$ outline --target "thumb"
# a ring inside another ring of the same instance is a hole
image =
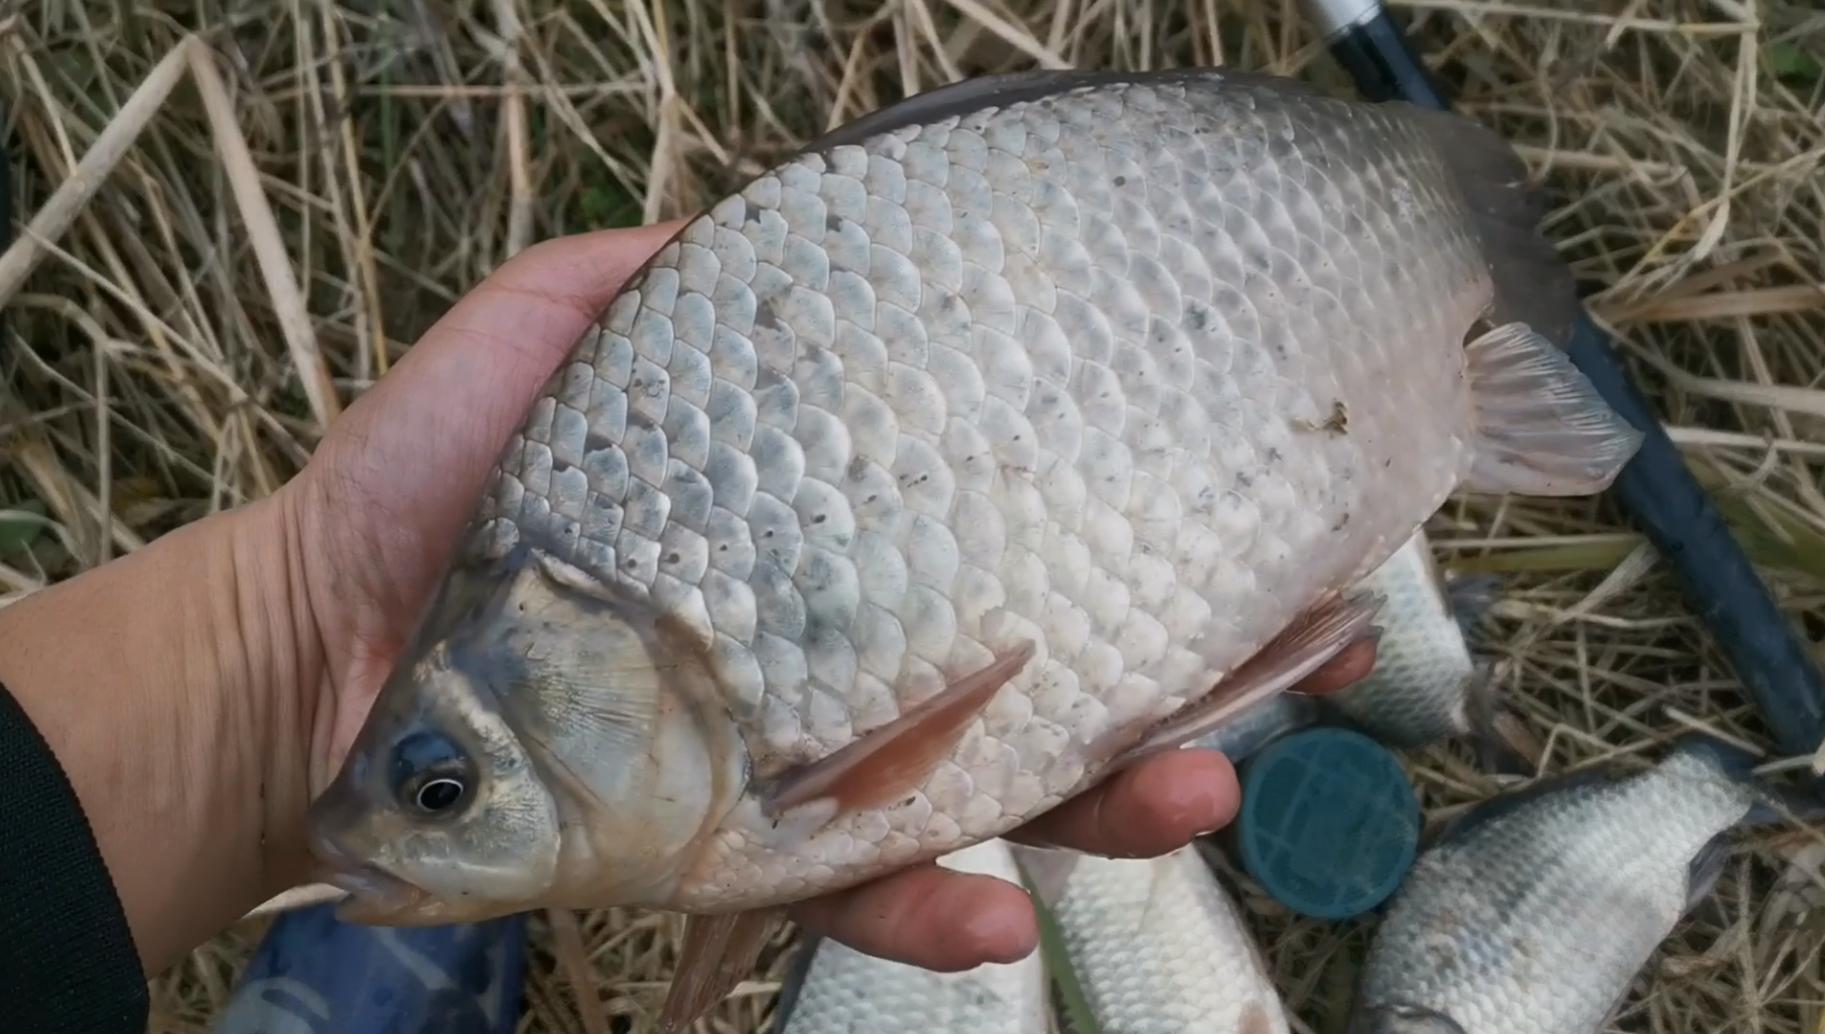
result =
[[[489,470],[538,393],[589,326],[638,269],[683,228],[683,220],[637,228],[598,231],[541,242],[515,256],[460,299],[371,390],[350,406],[332,427],[312,464],[339,481],[359,486],[359,495],[375,514],[410,522],[434,552],[454,542],[483,488]]]

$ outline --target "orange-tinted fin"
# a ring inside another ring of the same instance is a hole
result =
[[[1307,612],[1219,683],[1209,694],[1155,726],[1142,741],[1118,756],[1108,770],[1112,772],[1148,754],[1174,748],[1209,733],[1254,706],[1294,686],[1372,630],[1371,622],[1385,600],[1378,594],[1366,593],[1347,598],[1335,597]]]
[[[783,912],[777,908],[766,908],[728,914],[688,916],[678,964],[659,1018],[659,1029],[666,1034],[672,1034],[697,1020],[730,993],[746,977],[752,974],[775,919]]]
[[[1019,672],[1035,654],[1035,644],[1027,641],[997,654],[989,664],[951,683],[947,688],[893,720],[823,758],[781,775],[763,799],[763,811],[774,816],[803,804],[824,799],[833,800],[838,812],[885,805],[914,790],[956,745],[970,722],[986,707],[997,691]]]
[[[1494,494],[1515,493],[1548,496],[1588,495],[1606,490],[1644,441],[1643,434],[1614,410],[1564,352],[1523,323],[1507,323],[1480,335],[1466,345],[1467,368],[1475,414],[1473,460],[1464,487],[1473,492]]]

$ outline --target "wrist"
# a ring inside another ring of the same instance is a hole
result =
[[[303,813],[308,797],[303,758],[318,647],[295,603],[296,564],[284,499],[277,496],[179,528],[129,555],[0,609],[0,674],[57,756],[77,793],[125,908],[142,961],[154,973],[301,873]]]

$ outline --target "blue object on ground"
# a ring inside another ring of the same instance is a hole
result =
[[[280,914],[259,947],[231,1000],[213,1028],[214,1034],[512,1034],[520,1019],[525,963],[525,916],[518,915],[482,923],[427,927],[369,927],[337,921],[333,902]]]
[[[1418,798],[1394,755],[1378,742],[1351,729],[1319,727],[1289,735],[1267,746],[1242,766],[1242,804],[1235,826],[1235,844],[1244,869],[1284,906],[1314,919],[1346,919],[1376,909],[1396,890],[1417,855],[1421,820]]]

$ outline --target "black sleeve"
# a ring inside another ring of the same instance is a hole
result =
[[[4,1030],[50,1034],[144,1034],[150,1009],[146,982],[122,906],[78,798],[51,750],[5,686],[0,684],[0,1016]]]

